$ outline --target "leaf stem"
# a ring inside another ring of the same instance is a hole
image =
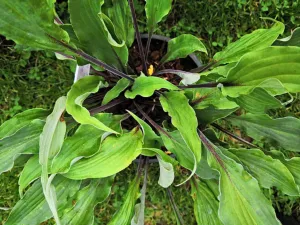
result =
[[[168,189],[167,187],[166,192],[169,199],[169,201],[175,214],[177,222],[181,225],[184,225],[185,224],[180,213],[178,208],[176,204],[172,193],[169,187]]]
[[[124,102],[128,101],[128,100],[124,98],[119,98],[121,99],[117,99],[105,105],[94,108],[90,110],[89,111],[91,115],[94,115],[98,113],[106,110],[116,106]]]
[[[128,0],[132,16],[133,23],[136,35],[136,39],[138,44],[139,51],[141,59],[142,59],[143,69],[144,74],[147,74],[147,68],[146,59],[143,46],[142,43],[141,37],[138,26],[137,18],[134,6],[133,0]]]
[[[212,123],[211,125],[222,132],[237,140],[251,147],[255,148],[259,148],[259,147],[253,144],[238,136],[234,134],[222,127],[215,123]]]
[[[211,83],[197,84],[193,85],[183,86],[176,86],[181,89],[185,89],[200,88],[208,88],[217,87],[220,83],[213,82]]]

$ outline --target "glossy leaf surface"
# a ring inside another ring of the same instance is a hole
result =
[[[141,154],[142,150],[142,144],[143,136],[141,131],[137,127],[129,133],[124,134],[120,137],[110,136],[105,139],[102,144],[99,152],[91,157],[86,159],[83,159],[73,165],[70,170],[65,176],[72,179],[99,178],[107,177],[115,174],[128,167],[137,156]]]
[[[284,24],[280,22],[276,22],[270,29],[259,29],[252,32],[251,34],[245,35],[240,39],[237,41],[232,43],[228,46],[222,51],[215,54],[214,59],[223,63],[227,63],[236,62],[245,54],[249,52],[262,49],[271,46],[273,42],[277,39],[279,35],[283,33],[285,28]]]
[[[39,49],[55,51],[65,51],[65,49],[61,46],[56,43],[52,42],[48,35],[54,37],[59,40],[62,40],[68,43],[69,39],[68,34],[57,25],[54,22],[54,2],[47,3],[47,1],[33,0],[22,1],[22,0],[15,1],[5,0],[0,0],[0,13],[1,17],[0,22],[0,33],[6,37],[6,38],[14,41],[18,44],[23,45],[30,47],[34,49]]]
[[[165,112],[167,112],[172,119],[172,123],[180,132],[187,145],[193,152],[196,158],[197,162],[199,162],[201,157],[201,143],[199,137],[197,133],[198,122],[193,108],[189,105],[188,100],[182,92],[173,92],[166,93],[160,97],[160,101],[163,108]]]
[[[202,52],[207,53],[207,51],[204,45],[200,40],[200,39],[192,35],[188,34],[183,34],[176,38],[172,39],[168,42],[168,50],[166,54],[161,61],[163,63],[171,61],[177,59],[182,58],[186,58],[188,55],[198,51]]]

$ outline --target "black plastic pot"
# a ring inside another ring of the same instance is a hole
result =
[[[185,63],[189,63],[191,64],[190,67],[191,67],[190,69],[196,68],[202,66],[202,64],[195,54],[190,54],[187,58],[187,62]],[[172,39],[170,38],[165,36],[157,35],[153,35],[152,38],[152,40],[158,40],[163,42],[167,42]],[[148,162],[151,163],[158,163],[158,162],[157,158],[150,158]],[[141,38],[144,39],[148,39],[149,35],[147,34],[141,34]],[[140,161],[140,157],[133,161],[137,163],[141,162]],[[175,157],[176,156],[172,154],[171,157]]]

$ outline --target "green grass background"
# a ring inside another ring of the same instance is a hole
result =
[[[259,17],[270,17],[285,23],[287,36],[290,30],[300,26],[300,0],[266,0],[262,1],[230,0],[226,1],[222,0],[174,0],[174,6],[171,13],[160,26],[157,33],[172,37],[185,33],[191,33],[201,38],[209,50],[209,56],[202,59],[206,62],[215,53],[223,48],[229,43],[256,29],[270,26],[270,21],[263,20]],[[2,38],[0,44],[1,53],[0,60],[0,124],[14,115],[26,109],[37,107],[50,108],[58,97],[65,95],[72,84],[73,80],[74,65],[67,61],[60,61],[56,59],[53,53],[43,52],[25,52],[20,49],[16,49],[12,43],[6,41]],[[153,163],[150,167],[147,195],[146,224],[176,224],[164,190],[157,183],[159,169]],[[106,224],[116,210],[122,203],[122,198],[130,181],[134,176],[136,169],[135,164],[116,177],[116,183],[113,188],[112,194],[108,201],[98,206],[95,211],[97,216],[96,222],[100,224]],[[16,168],[0,176],[0,207],[6,207],[11,208],[18,200],[18,178],[21,168]],[[193,217],[193,203],[189,195],[189,188],[188,184],[178,188],[172,188],[177,203],[187,224],[195,224]],[[265,193],[272,199],[276,209],[288,215],[294,213],[295,216],[300,213],[299,199],[287,197],[271,190]],[[290,115],[299,116],[300,106],[300,96],[294,95],[295,99],[288,109],[274,112],[275,115]],[[138,13],[141,31],[145,33],[145,19],[142,1],[138,1],[136,9]],[[64,13],[67,5],[65,1],[58,1],[57,9],[64,21],[68,21],[68,15]],[[4,222],[10,211],[0,211],[0,225]],[[178,175],[185,172],[177,170]]]

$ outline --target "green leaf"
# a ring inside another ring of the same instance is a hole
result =
[[[163,89],[172,90],[180,90],[176,86],[169,82],[163,79],[158,77],[146,76],[142,74],[142,75],[135,79],[135,81],[131,89],[131,91],[129,90],[128,89],[125,93],[125,97],[130,99],[134,99],[137,95],[139,95],[143,97],[149,97],[153,95],[156,89],[157,90]]]
[[[295,181],[299,188],[300,188],[300,157],[293,157],[289,159],[284,157],[283,153],[282,153],[279,151],[271,150],[273,151],[270,151],[272,157],[278,159],[286,166],[293,176]]]
[[[44,195],[47,202],[57,224],[60,225],[60,221],[57,210],[57,206],[56,191],[55,186],[51,184],[53,179],[55,175],[48,177],[48,166],[50,161],[57,155],[61,148],[63,144],[65,136],[66,130],[66,123],[63,118],[66,107],[66,97],[64,96],[59,98],[56,102],[52,113],[46,118],[46,123],[40,136],[39,147],[39,162],[42,166],[41,181],[42,186]]]
[[[41,166],[39,163],[39,156],[37,155],[35,155],[31,157],[25,165],[20,175],[18,185],[19,183],[19,193],[21,197],[22,199],[23,197],[23,192],[28,185],[41,176],[42,170]]]
[[[68,93],[67,98],[67,103],[66,108],[68,113],[73,116],[73,117],[78,123],[83,124],[87,124],[92,125],[101,130],[113,133],[117,133],[117,132],[106,126],[100,121],[94,117],[92,117],[87,109],[82,106],[83,102],[91,93],[95,93],[98,92],[99,88],[106,87],[106,84],[104,84],[101,77],[97,76],[88,76],[81,79],[74,84],[71,89]]]
[[[11,119],[3,123],[0,127],[0,140],[4,138],[12,135],[16,133],[17,131],[26,126],[32,121],[35,119],[45,120],[50,111],[46,110],[37,108],[35,109],[30,109],[18,114]]]
[[[246,94],[252,91],[256,87],[261,87],[273,95],[284,94],[282,93],[290,92],[295,93],[300,91],[300,47],[281,47],[269,47],[259,51],[251,52],[242,57],[235,67],[230,70],[227,77],[218,81],[224,82],[223,93],[231,97],[237,97],[242,94]]]
[[[220,119],[228,117],[230,115],[238,109],[239,108],[227,109],[216,109],[216,108],[212,106],[208,106],[210,107],[204,109],[198,110],[197,109],[195,110],[197,118],[199,122],[199,124],[206,125],[214,122]]]
[[[188,100],[182,92],[176,92],[172,92],[166,93],[160,97],[160,101],[164,111],[167,112],[172,119],[172,124],[178,129],[181,134],[187,145],[195,155],[197,162],[199,162],[201,158],[201,144],[200,139],[197,133],[198,122],[193,108],[189,105]]]
[[[131,225],[144,225],[145,223],[145,207],[146,197],[147,179],[147,172],[146,170],[145,173],[143,186],[141,190],[140,199],[140,203],[136,204],[135,207],[135,211],[134,216],[131,221]],[[145,168],[145,170],[149,169],[147,168]]]
[[[102,105],[106,105],[107,104],[111,101],[116,98],[130,85],[130,81],[124,78],[121,78],[112,89],[107,92],[103,99],[102,104]]]
[[[73,179],[100,178],[107,177],[115,174],[119,172],[128,167],[137,156],[141,154],[142,150],[142,142],[143,136],[141,131],[137,127],[129,133],[124,134],[120,137],[110,136],[106,138],[101,146],[100,151],[91,157],[86,159],[83,159],[73,165],[68,173],[65,174],[66,177]]]
[[[200,40],[200,39],[192,35],[188,34],[183,34],[176,38],[172,39],[168,42],[168,50],[165,56],[162,58],[161,63],[163,63],[171,61],[180,58],[185,58],[190,54],[197,51],[207,53],[206,47],[204,45]]]
[[[160,137],[157,135],[156,134],[148,124],[133,113],[129,111],[128,112],[140,125],[143,131],[144,137],[144,142],[143,146],[144,148],[151,147],[155,147],[156,144],[157,146],[157,142],[160,141]]]
[[[107,178],[91,180],[90,184],[82,189],[77,193],[76,199],[76,203],[73,208],[63,214],[61,221],[63,225],[74,224],[74,225],[78,224],[87,225],[94,225],[94,209],[96,205],[102,202],[110,195],[111,189],[113,183],[114,177],[109,177]]]
[[[64,173],[68,172],[71,166],[82,158],[86,158],[91,156],[97,153],[100,149],[102,139],[105,132],[98,129],[90,125],[81,125],[77,130],[74,135],[65,139],[64,143],[60,152],[53,160],[51,170],[52,173]],[[119,131],[120,129],[120,121],[125,117],[118,115],[114,115],[107,113],[101,113],[94,116],[98,119],[105,122],[104,124],[113,128]]]
[[[154,32],[156,28],[158,23],[170,12],[172,5],[172,0],[146,0],[146,4],[145,8],[147,20],[147,24],[149,32],[152,33]]]
[[[112,7],[108,9],[108,14],[113,23],[115,27],[115,31],[118,38],[125,41],[127,46],[130,47],[132,44],[134,40],[135,35],[130,9],[127,0],[112,0],[113,5]]]
[[[192,107],[195,109],[203,109],[211,107],[209,106],[213,106],[217,109],[223,110],[226,109],[231,109],[238,108],[238,106],[235,102],[231,101],[224,96],[223,96],[221,91],[217,88],[199,88],[197,89],[192,89],[194,97],[193,98],[193,102],[198,102],[197,104]]]
[[[177,75],[178,76],[182,78],[181,83],[186,86],[196,83],[200,78],[200,75],[197,73],[193,73],[180,70],[179,70],[165,69],[167,70],[162,70],[155,73],[154,75],[159,75],[168,73]]]
[[[292,196],[299,196],[299,191],[295,182],[293,176],[285,165],[278,160],[264,154],[261,150],[257,149],[230,149],[230,152],[235,154],[238,158],[248,170],[258,181],[262,187],[266,188],[270,188],[275,186],[285,194]]]
[[[110,33],[109,27],[111,22],[105,15],[101,13],[101,8],[104,3],[104,0],[97,0],[99,1],[91,0],[82,1],[80,0],[69,0],[69,8],[71,23],[78,38],[85,51],[91,54],[98,59],[103,61],[108,64],[118,68],[123,69],[127,62],[128,56],[128,50],[126,46],[124,41],[121,41],[114,39],[114,33]]]
[[[218,170],[220,174],[220,192],[219,199],[220,203],[218,216],[224,224],[237,225],[244,224],[251,225],[256,224],[271,225],[280,224],[276,217],[276,215],[271,203],[264,195],[261,191],[257,181],[250,174],[245,171],[241,165],[224,155],[220,149],[210,143],[210,147],[212,147],[217,155],[209,154],[208,159],[210,166],[214,169]],[[219,163],[222,162],[222,165]]]
[[[13,167],[15,160],[22,154],[34,154],[38,153],[39,147],[39,137],[42,131],[44,124],[44,122],[40,120],[34,120],[26,126],[17,131],[14,135],[5,138],[0,141],[0,174],[9,170]]]
[[[288,117],[276,119],[273,119],[267,115],[256,115],[249,114],[241,116],[237,117],[238,116],[227,118],[233,125],[241,127],[245,129],[247,134],[248,135],[258,141],[264,140],[269,142],[273,145],[277,146],[279,145],[287,150],[292,151],[299,152],[300,141],[299,137],[300,131],[300,120],[292,117]]]
[[[62,40],[68,43],[69,39],[68,34],[57,25],[54,22],[54,2],[49,4],[45,1],[36,0],[16,1],[4,0],[0,0],[0,13],[1,17],[0,22],[0,33],[8,39],[14,40],[17,44],[28,46],[35,49],[45,49],[53,51],[60,51],[64,52],[66,50],[61,46],[56,43],[52,42],[48,35],[54,37],[59,40]]]
[[[160,155],[157,155],[157,158],[159,162],[160,172],[160,174],[158,184],[164,188],[169,188],[167,187],[171,186],[174,181],[174,177],[175,178],[173,165],[169,162],[165,161],[164,160]]]
[[[239,106],[247,111],[247,112],[255,114],[262,114],[266,113],[267,110],[271,109],[282,108],[282,105],[280,101],[261,88],[255,88],[251,93],[244,95],[240,95],[240,96],[236,98],[232,98],[231,100],[235,101]]]
[[[121,207],[116,213],[113,217],[108,224],[109,225],[130,224],[131,221],[133,217],[135,207],[135,203],[137,199],[138,199],[140,195],[139,190],[140,181],[140,177],[137,176],[130,184],[130,185],[125,196],[124,201]]]
[[[244,55],[249,52],[258,50],[263,49],[272,45],[273,42],[277,39],[279,35],[283,33],[285,28],[284,24],[280,22],[276,22],[271,29],[260,29],[256,30],[250,34],[244,36],[240,39],[238,41],[234,42],[229,45],[222,51],[215,54],[214,59],[223,63],[227,63],[236,62]]]
[[[18,224],[27,225],[38,225],[52,217],[52,215],[48,205],[44,197],[42,186],[40,180],[37,180],[29,189],[26,193],[23,199],[22,199],[16,204],[12,210],[8,219],[4,225],[14,225]],[[78,191],[80,185],[79,181],[70,180],[65,178],[61,176],[58,176],[54,179],[53,184],[56,188],[58,203],[58,207],[59,211],[63,211],[67,206],[71,207],[73,203],[69,201],[72,196]]]
[[[296,46],[300,47],[300,28],[296,28],[296,29],[292,31],[291,35],[285,38],[279,39],[272,45],[277,46]]]
[[[206,224],[213,225],[220,225],[224,224],[220,221],[218,214],[219,201],[218,203],[218,201],[211,190],[209,189],[207,185],[195,179],[192,179],[191,185],[192,189],[191,195],[194,201],[194,214],[198,225]]]

